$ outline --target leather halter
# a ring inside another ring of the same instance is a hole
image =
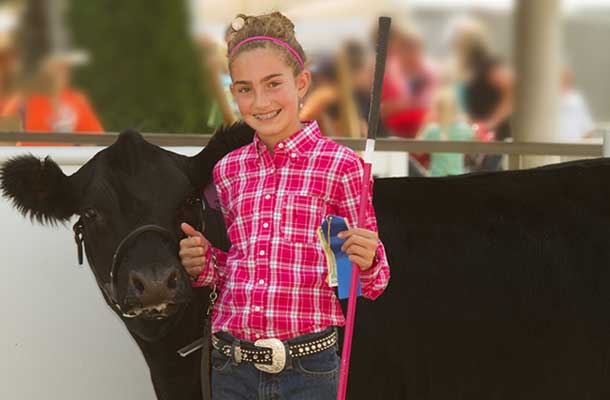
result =
[[[101,290],[107,302],[119,316],[130,319],[139,316],[134,313],[124,312],[117,300],[117,279],[120,260],[125,248],[135,240],[142,234],[147,232],[151,232],[159,234],[170,241],[176,249],[176,254],[179,247],[177,240],[170,231],[156,224],[150,224],[139,226],[124,237],[119,244],[114,252],[108,282],[103,281],[97,271],[91,258],[85,242],[84,226],[81,216],[73,227],[77,249],[79,266],[83,264],[83,244],[85,244],[86,256],[97,283]],[[202,231],[204,227],[204,223],[203,212],[205,208],[205,203],[200,197],[199,200],[201,206],[198,213],[199,219],[196,229]]]

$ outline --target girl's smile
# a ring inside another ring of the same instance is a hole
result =
[[[263,113],[253,114],[253,115],[257,120],[262,121],[268,121],[274,118],[279,115],[279,113],[283,110],[279,109],[278,110],[267,113],[261,114]]]

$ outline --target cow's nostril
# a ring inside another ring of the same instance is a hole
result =
[[[136,277],[132,277],[132,284],[133,286],[136,290],[139,295],[140,295],[144,292],[145,288],[144,284],[143,283],[140,279]]]
[[[170,289],[174,289],[177,287],[178,279],[178,273],[175,271],[169,275],[167,283],[167,287]]]

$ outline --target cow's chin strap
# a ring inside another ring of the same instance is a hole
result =
[[[122,317],[130,319],[139,316],[135,313],[129,313],[122,310],[117,298],[117,279],[120,260],[125,249],[143,233],[151,232],[159,234],[169,240],[177,249],[178,245],[173,235],[166,229],[158,225],[148,224],[139,227],[130,232],[120,243],[114,253],[108,282],[101,279],[91,259],[89,250],[86,251],[88,261],[98,284],[108,304]],[[84,225],[81,218],[74,224],[73,229],[77,246],[77,252],[79,265],[83,265],[83,245],[86,246],[84,232]]]

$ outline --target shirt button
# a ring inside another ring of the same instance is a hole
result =
[[[265,194],[265,199],[268,200],[272,197],[268,194],[266,196]]]
[[[280,149],[284,147],[284,144],[283,143],[279,143],[278,145],[278,149],[279,147]]]
[[[258,253],[262,256],[265,255],[265,251],[263,250],[262,250]]]
[[[260,334],[255,334],[255,337],[258,339],[260,339],[261,335],[260,337]]]
[[[254,310],[258,312],[258,310],[259,312],[261,308],[259,306],[255,306],[254,309]]]
[[[263,225],[264,228],[268,228],[269,224],[265,222]]]
[[[296,156],[296,154],[295,153],[291,153],[290,156],[291,158],[295,158]]]
[[[266,282],[262,279],[260,279],[258,283],[261,285],[262,285]]]

